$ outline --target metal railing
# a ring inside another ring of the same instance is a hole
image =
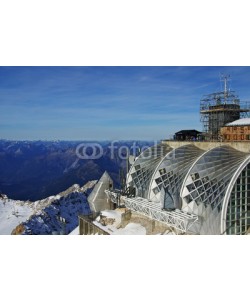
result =
[[[162,210],[160,204],[158,203],[151,202],[147,199],[139,197],[134,198],[124,198],[124,203],[126,207],[136,212],[140,213],[153,219],[165,223],[169,226],[181,231],[181,232],[186,233],[194,223],[198,221],[198,216],[180,210],[168,211]]]

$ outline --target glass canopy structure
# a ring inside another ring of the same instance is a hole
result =
[[[180,193],[180,189],[185,176],[190,167],[195,159],[204,152],[200,149],[192,145],[185,145],[169,152],[161,161],[156,168],[151,179],[149,193],[148,198],[156,202],[160,202],[163,209],[170,209],[177,208],[181,209]]]
[[[161,143],[160,145],[147,149],[145,153],[141,153],[132,166],[127,177],[127,186],[136,188],[136,193],[135,198],[127,201],[132,208],[137,209],[143,212],[148,212],[149,217],[160,215],[162,211],[166,211],[173,218],[182,213],[187,218],[189,216],[196,220],[188,228],[190,232],[198,234],[246,234],[250,225],[250,155],[225,145],[204,151],[193,145],[189,144],[173,149]],[[150,212],[150,207],[154,207],[154,211]],[[155,212],[157,207],[159,213]],[[151,155],[146,155],[151,151]]]
[[[159,144],[148,148],[139,155],[130,169],[127,179],[127,186],[133,186],[136,190],[136,195],[142,197],[146,198],[148,196],[149,188],[149,184],[153,173],[154,173],[155,169],[164,156],[173,149],[167,145]]]

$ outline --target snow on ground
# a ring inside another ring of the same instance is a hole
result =
[[[40,212],[34,215],[27,221],[23,223],[25,230],[24,234],[33,234],[37,235],[52,234],[68,234],[78,226],[78,216],[82,214],[90,214],[90,210],[86,195],[83,193],[75,191],[68,193],[56,200],[51,203],[51,205],[47,206]]]
[[[21,223],[27,220],[32,213],[33,213],[33,209],[30,207],[28,203],[24,203],[23,201],[16,201],[8,199],[0,199],[0,235],[11,234],[12,230]]]
[[[0,198],[0,234],[11,234],[13,230],[20,224],[24,225],[26,231],[22,234],[67,234],[73,230],[78,224],[78,214],[90,213],[89,205],[87,201],[87,197],[91,191],[96,182],[97,181],[90,181],[82,187],[76,184],[55,196],[51,196],[47,198],[33,202],[27,201],[12,200],[5,196]],[[65,220],[63,224],[62,218]]]
[[[70,233],[68,234],[71,235],[79,235],[79,226],[77,227]]]
[[[11,234],[14,228],[20,224],[27,221],[31,216],[41,213],[43,209],[51,205],[56,199],[62,198],[58,195],[56,196],[51,196],[47,198],[33,202],[8,199],[7,197],[4,199],[0,198],[0,235],[5,234]]]
[[[115,219],[115,222],[111,225],[114,227],[118,226],[121,222],[121,212],[116,210],[105,210],[101,212],[102,215],[108,217],[106,218],[110,218]],[[99,215],[96,219],[96,221],[99,221],[100,219]]]
[[[142,224],[134,223],[130,223],[124,228],[119,228],[119,227],[121,223],[121,217],[122,211],[116,210],[105,210],[101,212],[102,216],[104,216],[110,219],[115,219],[115,220],[113,224],[109,224],[105,226],[98,222],[100,221],[100,216],[99,215],[93,223],[100,228],[112,235],[145,235],[146,233],[146,228],[141,225]]]
[[[146,228],[141,225],[142,224],[133,223],[129,223],[125,228],[119,229],[112,234],[119,235],[146,235]]]
[[[46,207],[50,205],[51,205],[52,202],[57,199],[59,199],[62,197],[59,195],[55,196],[51,196],[47,198],[33,202],[30,202],[30,206],[33,210],[34,213],[40,212],[42,210]]]

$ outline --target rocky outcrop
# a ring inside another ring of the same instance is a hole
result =
[[[23,234],[25,230],[25,226],[22,224],[18,225],[11,233],[11,235],[19,235]]]
[[[97,181],[90,181],[82,187],[76,184],[66,190],[55,196],[52,196],[45,199],[33,202],[23,201],[18,201],[30,206],[31,214],[28,219],[20,224],[13,230],[11,234],[36,235],[66,234],[70,233],[78,224],[78,216],[81,215],[90,214],[90,208],[87,199]]]

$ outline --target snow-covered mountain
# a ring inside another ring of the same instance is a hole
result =
[[[87,198],[97,181],[93,180],[81,187],[77,184],[73,185],[65,191],[60,193],[57,195],[33,202],[29,201],[22,201],[9,199],[6,195],[0,195],[0,234],[36,234],[34,235],[43,234],[68,234],[78,226],[78,214],[86,214],[90,213],[90,209]]]
[[[105,170],[108,172],[113,180],[116,187],[120,187],[120,170],[126,168],[126,151],[124,147],[128,149],[139,148],[152,145],[154,142],[130,141],[115,141],[97,142],[92,141],[91,143],[97,144],[101,147],[103,154],[99,159],[79,159],[79,155],[77,155],[77,148],[82,145],[88,145],[89,141],[9,141],[0,139],[0,193],[6,194],[12,199],[36,201],[57,194],[62,191],[75,184],[83,184],[101,177]],[[114,144],[114,149],[110,146]]]

